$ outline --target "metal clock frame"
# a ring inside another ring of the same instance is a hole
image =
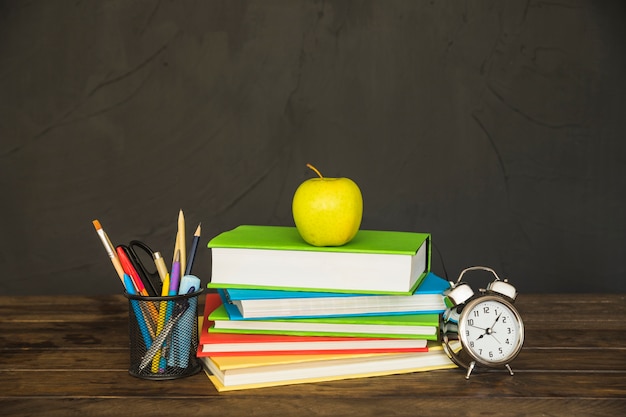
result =
[[[513,305],[501,296],[492,294],[486,294],[477,297],[467,302],[462,311],[459,317],[458,326],[459,338],[468,354],[472,360],[469,366],[473,369],[476,362],[492,367],[505,366],[513,376],[513,372],[510,367],[509,363],[517,357],[521,350],[524,340],[524,329],[523,322],[519,313]],[[519,335],[512,351],[512,355],[504,360],[492,361],[486,361],[478,355],[464,343],[464,336],[467,325],[467,316],[473,309],[476,305],[486,301],[495,301],[507,307],[512,313],[517,321]]]
[[[493,284],[499,282],[508,286],[507,290],[514,289],[506,280],[501,281],[493,269],[480,266],[467,268],[461,272],[456,284],[452,283],[451,291],[461,285],[467,287],[471,293],[470,297],[465,293],[467,299],[453,303],[447,311],[440,316],[440,335],[444,351],[455,364],[467,369],[465,379],[469,378],[476,365],[494,368],[503,366],[509,371],[510,375],[515,375],[509,363],[516,358],[521,351],[525,336],[523,321],[518,311],[512,304],[516,294],[511,297],[497,291],[490,290]],[[489,362],[478,356],[465,344],[466,317],[474,306],[485,301],[496,301],[510,309],[519,324],[519,337],[513,350],[513,355],[504,360]],[[496,279],[490,283],[487,290],[481,289],[478,295],[474,295],[468,285],[460,282],[464,274],[471,270],[482,270],[492,272]]]

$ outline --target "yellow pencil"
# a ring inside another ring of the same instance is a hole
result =
[[[157,337],[162,330],[165,324],[167,307],[168,301],[161,301],[159,307],[159,315],[157,323],[157,329],[156,333]],[[165,365],[161,367],[159,366],[161,361],[161,348],[156,353],[152,360],[151,369],[152,373],[163,372],[165,368]],[[168,295],[169,285],[169,272],[164,278],[162,287],[161,296],[163,297]]]

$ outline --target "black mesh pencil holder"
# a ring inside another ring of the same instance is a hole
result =
[[[158,380],[166,380],[186,377],[198,373],[201,369],[201,365],[196,356],[198,344],[198,297],[204,289],[184,295],[162,297],[148,297],[136,295],[125,294],[129,301],[129,323],[130,357],[129,374],[138,378]]]

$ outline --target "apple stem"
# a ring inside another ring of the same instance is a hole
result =
[[[318,169],[317,169],[312,165],[308,163],[307,162],[306,166],[311,169],[315,172],[316,172],[319,177],[323,179],[324,178],[321,173],[320,173]]]

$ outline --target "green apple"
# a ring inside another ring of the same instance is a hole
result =
[[[353,239],[359,229],[362,220],[363,204],[361,191],[355,182],[347,178],[324,178],[319,171],[308,163],[308,167],[317,173],[318,178],[312,178],[305,181],[298,187],[293,197],[292,206],[292,213],[297,230],[303,239],[308,243],[315,246],[341,246]]]

